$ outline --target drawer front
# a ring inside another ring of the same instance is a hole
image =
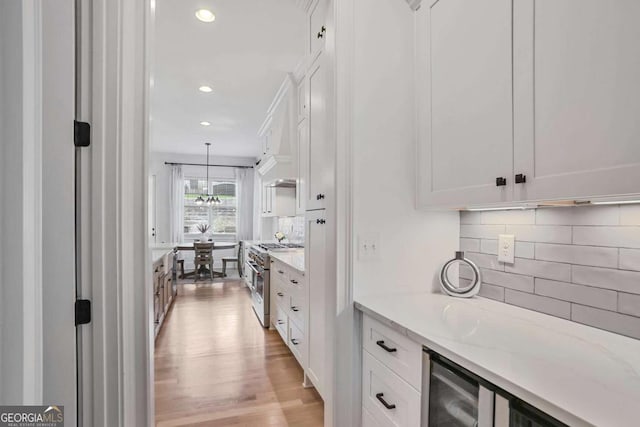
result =
[[[272,294],[275,302],[278,307],[286,311],[289,307],[289,295],[288,291],[287,286],[280,284],[276,284]]]
[[[401,427],[420,427],[421,411],[421,394],[364,349],[363,366],[363,406],[380,426]]]
[[[297,292],[290,294],[289,298],[290,302],[289,310],[289,314],[292,320],[297,323],[298,327],[304,330],[304,320],[306,311],[305,300],[304,296]]]
[[[305,276],[301,274],[296,271],[290,271],[289,275],[288,280],[289,285],[293,292],[297,292],[302,294],[306,288],[305,280]]]
[[[304,358],[306,342],[304,334],[300,328],[293,322],[289,322],[289,342],[288,344],[290,349],[298,361],[300,365],[304,368]]]
[[[278,262],[274,262],[271,267],[271,281],[280,281],[280,283],[288,283],[289,279],[289,274],[286,267],[282,264]]]
[[[363,325],[363,347],[394,372],[414,387],[416,390],[421,391],[422,379],[421,381],[422,365],[422,350],[421,346],[398,332],[376,320],[368,316],[364,316]]]
[[[289,338],[288,335],[288,318],[286,312],[282,309],[278,307],[276,310],[276,314],[274,322],[274,326],[282,338],[285,343],[288,343]]]

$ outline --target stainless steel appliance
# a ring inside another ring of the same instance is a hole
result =
[[[303,245],[292,243],[260,243],[251,246],[244,266],[248,268],[247,272],[251,271],[251,279],[247,282],[251,290],[252,302],[253,309],[263,327],[269,327],[270,307],[270,267],[271,261],[269,255],[269,251],[280,251],[297,250],[304,247]]]
[[[553,418],[442,356],[425,348],[423,354],[422,427],[449,427],[453,426],[468,427],[561,427],[566,425]]]

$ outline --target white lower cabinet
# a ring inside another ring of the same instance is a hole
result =
[[[405,331],[396,329],[365,314],[363,319],[362,426],[407,427],[438,427],[461,426],[488,427],[514,427],[527,426],[566,427],[564,424],[439,354],[408,338]]]
[[[365,350],[363,366],[363,406],[381,426],[412,427],[420,427],[421,413],[421,394],[405,381]]]
[[[304,366],[305,351],[306,345],[306,339],[303,330],[297,325],[295,321],[290,320],[289,323],[289,342],[288,340],[289,347],[301,366]]]

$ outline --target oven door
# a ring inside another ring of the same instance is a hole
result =
[[[244,264],[244,280],[248,287],[253,291],[254,289],[254,275],[256,270],[255,263],[249,259],[247,259]]]

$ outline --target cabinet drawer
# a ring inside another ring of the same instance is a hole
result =
[[[368,316],[364,316],[363,325],[363,347],[394,372],[414,387],[416,390],[421,391],[422,354],[422,350],[421,346],[398,332],[376,320]]]
[[[301,329],[304,329],[304,320],[306,311],[306,307],[304,301],[304,296],[297,292],[293,292],[295,293],[290,293],[289,300],[290,300],[289,313],[291,319],[295,321]]]
[[[421,394],[364,349],[363,354],[363,408],[368,411],[379,426],[420,427],[421,409]]]
[[[301,274],[296,271],[289,271],[288,282],[293,292],[298,292],[302,293],[305,287],[305,277]]]
[[[272,295],[277,306],[284,310],[288,310],[289,306],[289,293],[287,287],[278,284],[274,287]]]
[[[304,358],[306,342],[304,334],[300,328],[293,322],[289,322],[289,347],[301,366],[304,367]]]
[[[272,274],[272,281],[279,281],[282,283],[288,283],[289,279],[288,280],[289,274],[286,267],[281,264],[276,262],[272,264],[271,272]]]
[[[285,343],[288,343],[288,319],[287,315],[285,311],[278,306],[276,309],[276,314],[274,320],[274,325],[276,329],[282,338]]]

